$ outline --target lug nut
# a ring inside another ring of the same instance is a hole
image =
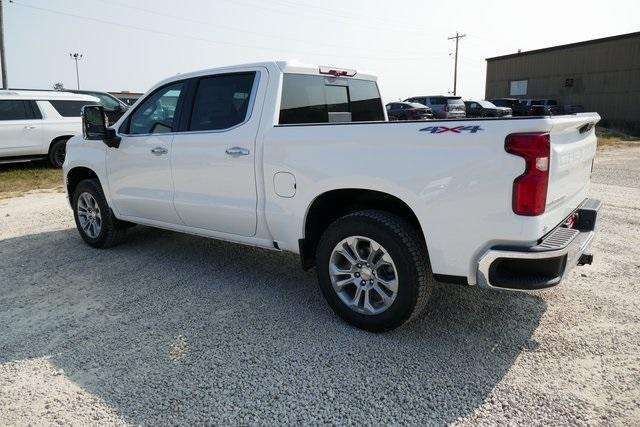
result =
[[[372,279],[370,279],[369,283],[373,285],[374,284],[374,280]]]
[[[361,285],[365,285],[366,283],[366,281],[365,280],[361,280]]]
[[[360,273],[358,272],[357,272],[355,273],[355,277],[358,277],[356,278],[360,277]]]
[[[357,267],[358,268],[362,268],[362,264],[359,264],[358,262]]]

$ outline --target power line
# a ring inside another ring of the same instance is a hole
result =
[[[311,9],[324,14],[331,17],[343,19],[348,19],[358,21],[363,14],[347,15],[336,13],[336,9],[323,7],[302,2],[282,0],[270,0],[270,3],[275,3],[289,8],[291,7],[300,9],[304,12],[311,13],[306,11],[305,9]],[[423,32],[418,28],[414,28],[416,23],[404,22],[393,20],[372,17],[367,15],[367,21],[377,21],[388,28],[392,26],[394,32],[400,31],[411,32]],[[370,28],[376,31],[380,31],[380,27],[365,26],[364,28]],[[362,24],[358,23],[356,25],[360,26]]]
[[[163,17],[169,19],[182,21],[210,27],[213,25],[233,31],[254,35],[260,37],[269,37],[296,43],[302,43],[317,46],[323,46],[333,48],[344,48],[345,45],[323,43],[297,39],[290,36],[283,36],[248,30],[239,28],[216,22],[215,23],[199,20],[178,16],[123,3],[111,0],[97,0],[110,6],[116,5],[120,7],[138,11]],[[367,49],[371,50],[371,48],[360,46],[354,46],[350,44],[349,46],[354,49]],[[416,51],[408,52],[407,53],[418,55],[420,52]],[[395,53],[401,52],[395,49],[392,51]],[[378,53],[381,50],[375,49]]]
[[[165,36],[183,38],[218,45],[227,45],[252,49],[267,50],[281,52],[281,50],[265,46],[248,45],[224,41],[216,41],[200,37],[166,32],[112,21],[65,12],[31,5],[13,0],[11,3],[18,6],[60,15],[67,16],[83,20],[88,20],[104,24],[117,26],[121,27]],[[332,57],[338,58],[363,59],[376,61],[380,60],[397,61],[423,61],[426,57],[406,58],[396,58],[374,57],[318,53],[320,52],[296,51],[299,53],[309,54],[317,56]]]
[[[304,16],[308,18],[325,22],[327,21],[326,17],[317,16],[315,12],[311,12],[299,9],[295,10],[269,7],[265,7],[263,3],[247,3],[242,0],[223,0],[223,1],[254,10],[259,9],[272,12],[279,15],[282,14],[286,14],[294,16]],[[341,24],[355,26],[377,32],[381,30],[380,26],[366,25],[359,22],[349,22],[350,17],[346,17],[343,15],[332,13],[331,21],[336,24],[335,17],[342,20]],[[397,27],[393,27],[393,31],[397,32],[412,33],[422,33],[422,30],[413,28],[410,24],[402,24]],[[292,4],[288,3],[286,7],[300,7],[300,5]],[[384,21],[379,21],[388,26],[389,24]]]
[[[454,82],[453,93],[454,97],[456,95],[457,87],[457,76],[458,54],[459,39],[463,38],[467,36],[464,34],[460,34],[456,31],[456,35],[448,38],[448,40],[452,40],[455,39],[455,53],[454,74]]]

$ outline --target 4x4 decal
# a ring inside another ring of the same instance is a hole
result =
[[[454,127],[438,126],[430,126],[419,130],[432,133],[432,134],[449,132],[456,133],[466,132],[473,133],[484,130],[479,126],[458,126]]]

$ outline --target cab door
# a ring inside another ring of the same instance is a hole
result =
[[[119,148],[108,148],[107,161],[110,193],[113,205],[119,215],[171,224],[182,224],[173,205],[173,192],[170,160],[174,136],[177,129],[184,92],[185,82],[174,82],[160,88],[149,95],[124,122],[120,129],[121,142]]]
[[[185,225],[206,230],[251,237],[256,233],[257,216],[257,197],[255,167],[256,155],[256,138],[266,89],[267,77],[266,69],[259,67],[228,73],[208,75],[194,79],[189,104],[190,110],[183,121],[184,131],[175,135],[171,154],[174,185],[174,206]]]

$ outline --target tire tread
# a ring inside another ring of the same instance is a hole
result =
[[[429,263],[427,251],[423,242],[418,236],[419,231],[407,221],[400,217],[389,212],[378,210],[362,210],[344,216],[335,221],[328,229],[340,227],[341,223],[360,218],[366,218],[379,224],[393,233],[399,238],[406,249],[411,263],[415,266],[416,274],[416,289],[412,301],[412,308],[406,313],[405,317],[392,324],[365,328],[377,332],[384,332],[398,327],[414,320],[424,311],[435,283]],[[321,238],[321,242],[329,237],[326,232]]]
[[[98,202],[106,206],[106,215],[103,216],[103,228],[105,232],[104,238],[100,241],[94,242],[88,241],[85,237],[84,233],[79,229],[79,231],[84,240],[90,245],[96,248],[104,249],[112,247],[122,242],[126,235],[126,230],[127,226],[116,218],[113,213],[106,200],[102,187],[96,178],[82,180],[76,187],[76,193],[84,186],[90,186],[95,191],[96,195],[99,199]],[[77,199],[74,193],[74,204]],[[74,211],[74,216],[78,216],[77,215]]]

